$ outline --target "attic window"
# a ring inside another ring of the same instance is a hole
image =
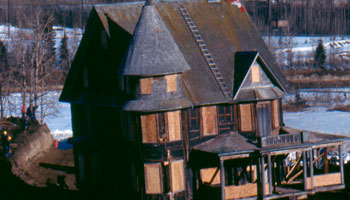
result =
[[[152,94],[152,82],[153,82],[152,78],[141,78],[140,81],[140,90],[141,94]]]
[[[259,83],[260,81],[260,77],[259,68],[261,68],[257,65],[253,65],[251,69],[252,79],[252,83]]]
[[[167,91],[168,92],[175,92],[177,89],[177,85],[176,81],[177,75],[168,75],[167,77],[166,75]]]

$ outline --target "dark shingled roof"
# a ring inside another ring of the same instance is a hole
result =
[[[259,33],[246,12],[242,12],[239,8],[224,1],[215,3],[210,3],[200,0],[192,1],[166,2],[155,2],[151,9],[155,10],[159,13],[158,23],[164,23],[162,30],[168,30],[184,59],[179,63],[188,63],[191,70],[185,71],[189,67],[184,66],[170,70],[168,66],[166,70],[162,71],[152,71],[157,69],[153,69],[147,74],[143,71],[135,72],[134,68],[123,71],[126,73],[144,75],[152,75],[162,73],[172,73],[176,71],[184,71],[182,74],[182,80],[184,91],[193,105],[206,105],[222,103],[232,103],[233,99],[227,99],[221,89],[209,67],[179,10],[180,5],[184,6],[188,11],[213,58],[225,82],[233,94],[234,70],[238,70],[235,64],[235,53],[242,51],[258,51],[260,56],[269,68],[274,77],[278,80],[276,86],[285,92],[286,86],[286,81],[280,69],[276,64],[273,58]],[[94,24],[101,24],[108,34],[111,40],[116,40],[115,45],[120,44],[119,33],[129,34],[131,38],[135,28],[143,6],[145,2],[138,2],[134,3],[121,3],[95,6],[93,11],[80,46],[69,74],[63,91],[61,100],[70,101],[70,97],[75,90],[72,89],[75,74],[80,71],[74,68],[79,68],[83,67],[82,60],[87,59],[84,51],[90,46],[89,34],[93,33]],[[113,46],[112,50],[117,49],[116,54],[120,55],[133,54],[124,47]],[[137,65],[143,66],[139,69],[143,70],[150,66],[137,61]],[[136,45],[136,39],[146,37],[146,35],[134,35],[134,45]],[[132,64],[139,58],[132,58],[133,62],[130,62],[130,67],[136,66]],[[119,67],[123,62],[119,61],[114,64]],[[153,47],[152,52],[157,52],[157,47]],[[163,51],[159,55],[167,56]],[[142,52],[136,53],[142,56]],[[109,53],[113,56],[113,51]],[[142,48],[137,51],[143,51]],[[90,57],[94,57],[93,53]]]
[[[121,75],[150,76],[170,74],[188,71],[190,67],[185,59],[167,28],[153,5],[144,5],[140,18],[134,32],[133,38],[130,44],[126,58],[125,63],[122,64],[121,69]]]
[[[208,141],[200,144],[194,147],[193,149],[205,152],[214,153],[219,155],[222,154],[230,153],[232,154],[237,153],[241,153],[245,152],[246,153],[253,152],[258,149],[254,144],[248,142],[248,139],[237,133],[234,133],[230,132],[232,133],[223,134],[216,137],[215,138]]]

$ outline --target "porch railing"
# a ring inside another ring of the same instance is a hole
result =
[[[289,144],[301,144],[302,142],[302,133],[294,133],[292,134],[283,134],[272,136],[267,136],[258,138],[259,144],[260,147],[264,147],[279,146]]]

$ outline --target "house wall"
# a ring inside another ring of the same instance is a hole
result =
[[[217,135],[235,131],[240,129],[245,120],[251,120],[251,125],[255,128],[251,131],[256,136],[256,110],[257,102],[247,104],[233,104],[217,105],[197,107],[174,111],[146,114],[135,114],[134,122],[139,128],[133,132],[134,138],[137,138],[135,146],[139,146],[138,153],[140,170],[138,174],[144,174],[139,177],[139,182],[144,184],[138,186],[145,196],[162,196],[169,192],[179,193],[184,192],[186,196],[191,194],[191,185],[192,176],[191,171],[187,166],[189,159],[189,153],[194,146],[217,136]],[[147,194],[146,186],[149,185],[147,177],[145,165],[159,165],[161,170],[160,172],[161,176],[153,176],[163,180],[154,182],[161,184],[162,191],[158,190],[159,194]],[[174,173],[184,179],[184,185],[183,190],[175,191],[171,191],[171,178],[170,174],[172,174],[171,168],[167,167],[172,161],[179,161],[183,162],[184,171]],[[281,121],[279,109],[279,100],[266,101],[266,105],[271,111],[270,115],[272,119],[269,120],[274,131],[279,129]],[[244,107],[250,108],[250,117],[242,117],[242,114],[246,114]],[[175,173],[181,173],[181,175]]]

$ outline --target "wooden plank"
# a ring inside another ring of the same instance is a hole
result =
[[[151,114],[147,115],[142,115],[141,117],[141,121],[142,133],[143,143],[156,143],[158,142],[157,137],[157,132],[156,125],[157,127],[156,118],[156,114]]]
[[[327,186],[343,184],[341,182],[341,173],[330,173],[332,174],[317,175],[313,177],[314,185],[314,187],[322,187]],[[307,188],[309,191],[312,187],[311,182],[312,178],[310,177],[309,176],[307,183]]]
[[[216,106],[210,106],[206,107],[201,107],[201,114],[202,126],[202,130],[203,136],[211,135],[215,135],[218,133],[217,128],[217,117]]]
[[[200,175],[202,182],[203,183],[207,183],[213,185],[221,184],[220,183],[220,173],[217,173],[221,170],[218,168],[205,168],[200,170]]]
[[[172,161],[170,166],[171,176],[171,191],[174,192],[184,191],[185,189],[185,185],[184,168],[184,164],[183,160],[179,160],[175,161]]]
[[[253,65],[251,69],[252,79],[252,83],[259,83],[260,81],[260,75],[259,70],[260,72],[260,67],[258,65],[254,65],[254,67]]]
[[[144,164],[145,182],[146,190],[146,194],[160,194],[162,193],[162,189],[161,172],[161,164],[159,163],[151,163],[149,164]]]
[[[279,107],[279,100],[273,100],[272,103],[272,110],[273,124],[272,122],[273,126],[274,129],[279,128],[280,124]]]
[[[240,130],[243,132],[252,132],[253,130],[252,115],[252,111],[251,104],[241,104],[239,105],[240,121]]]
[[[141,78],[139,82],[140,82],[140,93],[143,94],[152,94],[152,78]]]
[[[180,140],[182,139],[181,134],[181,126],[180,111],[172,111],[174,112],[169,112],[167,113],[168,121],[168,127],[169,137],[169,141],[175,141]]]
[[[177,80],[177,76],[176,74],[174,75],[168,75],[164,78],[166,78],[167,88],[167,92],[173,92],[177,91],[177,83],[176,78]]]

